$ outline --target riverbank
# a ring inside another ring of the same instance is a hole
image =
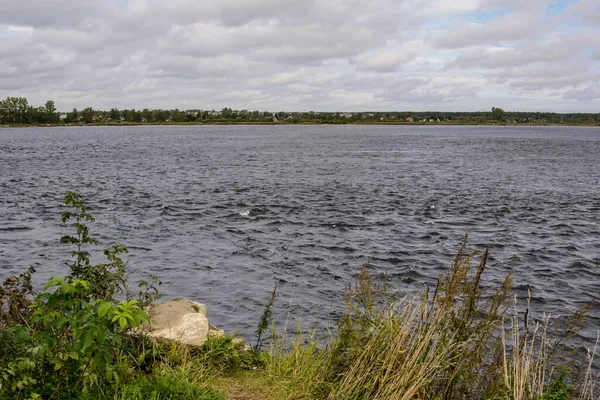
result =
[[[509,123],[483,122],[479,123],[451,121],[427,122],[378,121],[368,122],[364,121],[352,122],[293,122],[253,121],[211,121],[209,122],[149,122],[141,123],[134,122],[112,123],[97,122],[88,124],[80,123],[58,124],[30,124],[0,125],[0,128],[36,128],[59,127],[83,127],[106,126],[114,127],[125,126],[241,126],[245,125],[254,126],[287,126],[304,125],[308,126],[329,125],[348,125],[381,126],[491,126],[532,127],[600,127],[600,123],[585,123],[573,124],[561,123],[557,124],[549,123]]]

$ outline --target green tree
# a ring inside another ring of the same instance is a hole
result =
[[[492,119],[496,121],[504,121],[504,119],[505,111],[502,109],[497,107],[493,107],[492,110]]]
[[[49,100],[45,103],[44,109],[45,117],[46,121],[50,123],[54,123],[58,122],[58,117],[57,110],[55,105],[55,101]]]
[[[221,116],[224,118],[230,118],[232,116],[233,110],[230,108],[224,107],[221,112]]]
[[[152,120],[155,121],[160,122],[164,122],[167,118],[167,113],[163,110],[155,110],[153,111],[152,112]]]
[[[92,122],[92,120],[94,112],[92,108],[90,107],[88,107],[81,111],[81,117],[83,118],[83,122],[88,123]]]
[[[0,114],[2,115],[2,119],[4,123],[25,123],[28,121],[27,116],[28,110],[29,112],[29,107],[27,99],[23,97],[8,97],[0,104]]]
[[[109,118],[113,119],[111,120],[116,120],[120,118],[121,114],[118,109],[114,108],[112,108],[109,113]]]
[[[50,114],[54,114],[57,111],[55,106],[55,102],[51,100],[48,100],[45,104],[45,109],[46,113]]]

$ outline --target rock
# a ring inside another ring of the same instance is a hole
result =
[[[211,337],[220,338],[224,336],[225,336],[225,334],[224,330],[218,329],[218,328],[214,326],[209,324],[208,338],[209,337]]]
[[[147,311],[150,317],[150,323],[143,327],[143,331],[150,337],[162,340],[174,341],[191,346],[201,346],[207,339],[211,330],[208,321],[206,307],[205,305],[188,300],[179,298],[155,305],[151,306]],[[216,335],[215,331],[222,332],[214,327],[212,335]]]
[[[144,325],[136,332],[142,332],[152,338],[159,340],[176,342],[190,346],[200,347],[205,343],[208,338],[220,338],[225,336],[225,332],[208,323],[206,306],[186,299],[179,298],[149,307],[146,311],[149,315],[150,319],[149,323]],[[245,346],[243,338],[236,337],[232,339],[232,343],[242,345],[245,350],[251,350],[250,346]]]

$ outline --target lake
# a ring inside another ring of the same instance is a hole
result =
[[[0,129],[0,277],[19,273],[32,263],[37,269],[36,284],[63,272],[71,250],[58,242],[69,230],[60,224],[61,205],[66,189],[85,194],[90,211],[98,220],[90,229],[103,248],[117,242],[129,246],[132,282],[151,272],[164,280],[163,292],[169,297],[184,297],[207,304],[210,322],[229,331],[237,330],[251,338],[263,308],[275,285],[279,295],[274,312],[279,322],[294,325],[299,317],[306,326],[324,328],[342,311],[342,291],[363,263],[369,261],[377,277],[386,274],[392,285],[409,294],[421,290],[449,265],[463,235],[470,231],[470,248],[491,248],[488,282],[500,282],[507,273],[513,273],[520,297],[530,289],[535,315],[568,313],[600,295],[600,129],[567,127],[286,126],[163,126]],[[591,344],[600,325],[598,309],[592,313],[592,327],[584,332],[582,339]]]

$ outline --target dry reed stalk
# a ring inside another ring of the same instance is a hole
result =
[[[600,330],[597,335],[597,338],[592,352],[588,348],[588,363],[581,393],[578,400],[593,400],[600,399],[600,397],[595,397],[597,393],[596,393],[598,381],[600,380],[600,371],[594,378],[593,373],[593,365],[594,359],[600,343]]]
[[[438,341],[441,325],[445,318],[442,308],[436,308],[430,315],[429,322],[422,321],[423,305],[417,302],[407,302],[399,314],[394,313],[395,305],[390,305],[389,312],[384,313],[383,320],[374,328],[379,330],[369,339],[342,379],[337,388],[329,397],[336,399],[359,398],[400,400],[411,399],[420,393],[442,367],[443,363],[447,361],[452,349]]]

